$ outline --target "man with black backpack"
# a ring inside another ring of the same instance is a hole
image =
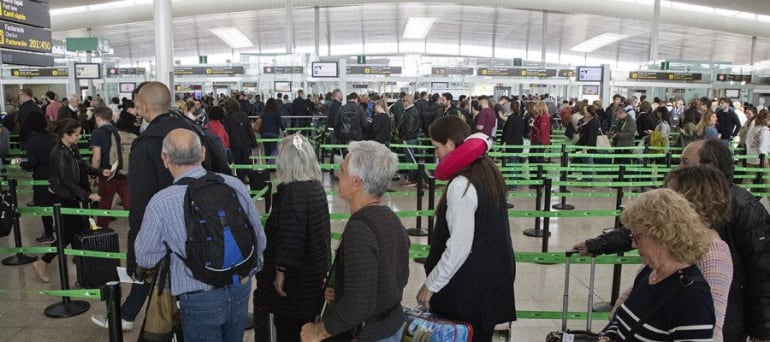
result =
[[[214,146],[214,142],[197,126],[190,120],[171,111],[171,93],[165,84],[158,82],[147,82],[139,85],[134,92],[135,107],[140,116],[149,124],[139,137],[134,140],[128,162],[134,166],[129,177],[129,195],[130,199],[129,228],[127,243],[127,270],[129,275],[136,275],[136,254],[134,250],[134,242],[140,230],[144,214],[151,197],[164,188],[172,184],[174,178],[165,167],[161,155],[162,142],[168,133],[175,129],[182,128],[196,133],[207,147],[204,167],[211,171],[230,174],[229,167],[221,149]],[[121,308],[122,328],[127,331],[133,329],[133,322],[141,309],[151,289],[149,284],[132,284],[131,290]],[[92,315],[92,322],[102,327],[108,328],[106,315]]]
[[[248,310],[252,277],[261,269],[266,241],[257,210],[245,185],[235,177],[206,171],[201,164],[205,156],[205,148],[196,134],[186,129],[175,129],[167,135],[162,144],[162,157],[164,165],[174,178],[174,183],[153,196],[144,214],[141,229],[135,243],[137,265],[150,269],[165,257],[170,256],[170,273],[171,295],[178,296],[184,340],[201,340],[204,336],[213,341],[242,341]]]
[[[358,103],[358,95],[355,93],[350,93],[347,97],[347,103],[341,106],[337,113],[334,131],[337,140],[337,144],[347,144],[352,141],[358,141],[363,140],[365,131],[368,125],[367,118],[362,108]]]

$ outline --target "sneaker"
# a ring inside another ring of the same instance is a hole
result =
[[[48,236],[44,235],[40,237],[35,239],[37,243],[46,245],[50,245],[54,243],[56,240],[57,239],[53,236]]]
[[[50,278],[47,271],[47,264],[41,259],[39,259],[32,263],[33,270],[34,269],[35,270],[37,274],[41,281],[45,283],[49,283],[50,282]]]
[[[417,184],[417,182],[406,180],[401,185],[405,187],[409,187],[416,186]]]
[[[106,315],[91,315],[91,321],[98,326],[104,328],[109,328],[109,323]],[[121,318],[122,331],[130,331],[133,329],[134,323],[133,321],[127,321]]]

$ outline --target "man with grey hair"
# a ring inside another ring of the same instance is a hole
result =
[[[400,220],[389,207],[382,205],[380,201],[396,171],[397,157],[385,146],[373,141],[352,142],[348,146],[348,152],[342,164],[339,179],[339,196],[350,204],[351,216],[345,227],[335,261],[330,273],[329,286],[326,290],[327,310],[321,322],[303,324],[301,335],[303,341],[319,341],[334,336],[339,336],[347,340],[355,339],[363,341],[401,341],[403,317],[401,303],[403,291],[409,276],[408,259],[409,239]]]
[[[78,118],[78,107],[80,103],[80,98],[76,95],[71,95],[66,106],[62,106],[59,110],[57,114],[57,121],[61,121],[65,118],[71,118],[77,120]]]
[[[186,129],[174,129],[163,139],[161,156],[164,164],[174,178],[173,184],[154,195],[147,206],[139,233],[135,241],[136,261],[139,266],[152,269],[165,255],[170,254],[171,294],[179,297],[183,332],[186,340],[196,340],[204,336],[210,336],[212,340],[227,341],[242,341],[244,326],[248,310],[252,276],[261,269],[263,252],[266,244],[266,238],[261,226],[257,209],[251,201],[248,190],[242,182],[234,177],[222,174],[217,174],[230,187],[235,191],[241,208],[246,215],[257,238],[257,255],[258,261],[247,277],[242,277],[241,281],[218,287],[214,287],[197,279],[182,258],[186,253],[187,231],[184,208],[187,185],[175,184],[185,178],[200,178],[208,173],[201,165],[205,155],[205,149],[196,133]],[[213,318],[210,312],[219,312]]]

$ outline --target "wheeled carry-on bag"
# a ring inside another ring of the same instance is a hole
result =
[[[472,327],[469,323],[452,321],[440,317],[420,309],[410,309],[403,307],[405,320],[402,342],[459,342],[472,341],[473,337],[473,331]]]
[[[591,258],[588,301],[587,308],[587,313],[586,330],[568,330],[567,325],[569,298],[569,284],[571,256],[579,252],[576,250],[566,250],[564,291],[563,298],[562,324],[561,331],[554,331],[548,334],[546,338],[546,342],[560,342],[564,341],[577,342],[595,342],[599,340],[599,335],[591,332],[593,304],[595,273],[595,258]]]
[[[118,281],[117,268],[121,264],[119,259],[87,257],[80,256],[75,261],[77,273],[77,282],[81,288],[99,288],[107,282]],[[119,242],[118,233],[111,229],[107,228],[90,230],[76,236],[72,244],[74,249],[105,252],[119,252]]]

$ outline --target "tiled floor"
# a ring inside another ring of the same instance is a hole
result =
[[[46,306],[58,302],[60,298],[41,295],[37,291],[59,289],[59,278],[54,263],[49,266],[52,282],[47,284],[40,282],[30,265],[18,266],[0,266],[0,341],[108,341],[107,330],[98,327],[90,322],[90,316],[95,313],[105,313],[105,304],[96,300],[91,300],[91,309],[86,313],[72,318],[54,319],[44,316],[43,311]],[[516,305],[518,310],[540,310],[557,311],[561,309],[564,274],[563,265],[543,265],[527,263],[518,263],[515,285],[516,293]],[[582,239],[597,235],[604,229],[613,225],[614,218],[565,218],[551,220],[552,234],[549,245],[549,251],[563,251]],[[556,320],[520,320],[512,324],[513,341],[542,341],[548,332],[559,328],[560,322]],[[534,227],[534,219],[512,218],[510,224],[515,251],[540,251],[541,240],[524,236],[522,230]],[[587,299],[588,265],[575,265],[572,275],[573,295],[570,300],[571,310],[576,311],[585,310]],[[410,269],[410,280],[404,292],[403,305],[416,306],[415,296],[425,277],[422,265],[412,261]],[[612,267],[607,265],[598,265],[596,280],[596,302],[609,300]],[[614,209],[614,198],[577,198],[568,200],[579,210]],[[25,246],[35,246],[34,238],[40,235],[42,230],[39,218],[22,217],[22,239]],[[386,195],[385,202],[395,210],[413,210],[417,207],[414,196]],[[517,210],[534,210],[534,198],[515,198],[510,201],[515,204]],[[622,287],[630,286],[637,266],[625,266],[623,270]],[[121,234],[122,250],[125,250],[126,219],[119,219],[111,225]],[[347,212],[348,208],[345,202],[335,197],[329,197],[332,212]],[[123,336],[126,341],[136,340],[138,327]],[[0,247],[13,246],[12,236],[0,239]],[[333,231],[340,231],[345,223],[338,221],[332,223]],[[602,328],[606,322],[594,319],[593,328],[597,330]],[[20,202],[22,206],[31,201],[31,195],[21,195]],[[608,189],[573,189],[577,191],[612,192]],[[584,327],[585,322],[571,321],[570,326],[574,328]],[[398,183],[393,182],[393,190],[414,191],[414,188],[399,188]],[[414,227],[415,219],[404,219],[405,227]],[[74,267],[69,267],[70,279],[74,284],[75,274]],[[411,242],[425,244],[427,238],[413,238]],[[252,340],[252,334],[248,331],[243,340]],[[524,186],[517,192],[533,192]],[[264,205],[260,202],[257,206],[263,211]],[[123,293],[127,293],[129,287],[123,286]],[[550,201],[554,204],[559,200],[554,198]],[[335,188],[326,180],[330,189]]]

